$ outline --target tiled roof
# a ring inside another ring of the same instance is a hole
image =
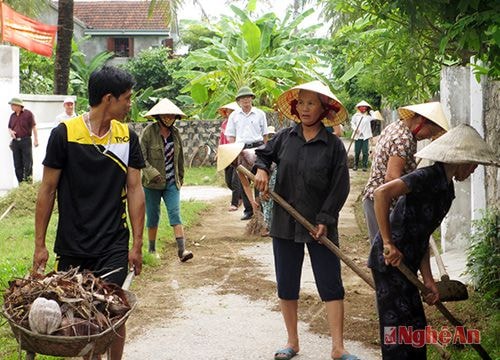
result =
[[[79,19],[89,28],[97,30],[109,30],[113,29],[134,30],[168,30],[169,28],[158,10],[154,12],[150,19],[148,16],[149,1],[111,1],[96,2],[74,1],[74,17]]]

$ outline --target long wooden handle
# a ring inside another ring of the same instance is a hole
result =
[[[431,235],[429,240],[429,244],[432,252],[436,261],[440,275],[441,279],[442,280],[446,281],[450,279],[449,276],[446,271],[443,261],[441,257],[435,241],[432,235]]]
[[[370,286],[375,290],[375,286],[372,278],[367,273],[362,270],[350,259],[344,254],[340,250],[332,241],[325,236],[322,236],[319,241],[330,250],[358,275]],[[296,220],[309,231],[314,233],[315,227],[279,195],[273,191],[270,191],[270,196]],[[236,169],[253,181],[255,180],[255,175],[240,164]]]
[[[401,262],[398,268],[409,281],[413,284],[425,295],[431,292],[417,277],[405,264]],[[467,330],[463,324],[458,319],[454,317],[444,305],[441,301],[434,304],[441,313],[455,326],[459,326],[463,328],[464,331],[467,335]],[[479,344],[471,344],[472,347],[478,352],[482,359],[492,360],[491,358],[484,348]]]
[[[375,285],[372,278],[358,267],[352,260],[342,253],[338,247],[329,239],[326,236],[322,236],[319,241],[324,245],[338,257],[359,276],[373,289],[375,290]],[[314,226],[298,212],[279,195],[273,191],[270,191],[270,196],[296,220],[308,230],[312,232],[315,230]],[[441,344],[436,339],[436,342],[432,344],[440,355],[442,359],[450,359],[451,355],[447,352]],[[252,181],[256,180],[254,174],[240,164],[237,169],[237,171],[243,174]]]

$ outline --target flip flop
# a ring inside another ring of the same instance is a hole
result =
[[[344,354],[340,357],[334,358],[334,360],[362,360],[356,356],[357,355],[351,354],[346,354],[348,353]]]
[[[289,360],[293,358],[293,357],[297,355],[297,353],[293,348],[289,347],[282,349],[275,352],[274,357],[275,360]]]

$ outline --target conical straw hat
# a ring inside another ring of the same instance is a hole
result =
[[[322,121],[325,126],[334,126],[343,123],[348,117],[347,111],[343,105],[327,86],[319,81],[314,81],[296,86],[286,91],[280,95],[277,101],[277,105],[280,112],[286,117],[298,123],[302,122],[297,115],[291,113],[291,102],[298,99],[299,90],[307,90],[315,92],[322,95],[328,99],[328,104],[337,109],[335,116],[331,119],[323,118]]]
[[[236,102],[233,102],[229,103],[219,107],[218,110],[228,109],[229,110],[236,110],[240,108],[238,104]]]
[[[442,106],[440,102],[428,102],[430,103],[425,103],[413,105],[405,106],[398,109],[399,116],[402,120],[406,120],[413,117],[415,113],[423,116],[436,124],[446,131],[449,129],[449,122],[444,113]]]
[[[380,111],[379,112],[378,110],[373,112],[372,117],[377,120],[384,121],[384,119]]]
[[[244,148],[244,143],[230,143],[228,144],[219,145],[217,152],[217,171],[223,170],[233,162],[238,156]]]
[[[363,106],[368,107],[371,109],[372,107],[370,104],[363,100],[364,101],[362,101],[357,104],[356,103],[356,108]]]
[[[465,124],[461,124],[453,128],[437,139],[416,153],[415,156],[420,158],[452,164],[456,164],[475,163],[479,164],[500,166],[499,158],[494,152],[492,148],[486,143],[475,129],[469,125]]]
[[[179,115],[183,117],[187,116],[173,103],[173,102],[166,98],[165,98],[163,99],[162,99],[147,112],[144,116],[147,117],[152,117],[155,115]]]

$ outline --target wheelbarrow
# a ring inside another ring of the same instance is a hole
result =
[[[19,345],[19,359],[21,359],[21,351],[26,350],[26,360],[34,360],[36,354],[65,357],[78,357],[89,356],[93,358],[101,354],[106,353],[121,327],[123,327],[129,316],[135,308],[137,304],[137,296],[128,290],[135,271],[130,271],[124,283],[123,290],[130,306],[130,310],[114,324],[99,334],[84,336],[57,336],[53,335],[39,334],[17,324],[3,307],[3,314],[6,318]]]

